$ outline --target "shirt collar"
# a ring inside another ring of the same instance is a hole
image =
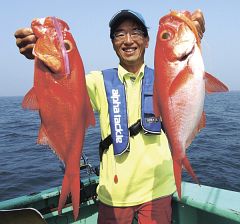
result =
[[[124,78],[128,76],[131,77],[131,76],[134,77],[139,80],[140,79],[143,77],[144,73],[145,64],[142,65],[137,75],[133,74],[134,73],[129,72],[125,69],[119,64],[118,67],[118,74],[119,78],[123,84],[123,82]]]

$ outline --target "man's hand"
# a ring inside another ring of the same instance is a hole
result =
[[[192,20],[194,23],[196,28],[197,28],[198,34],[199,36],[201,40],[203,36],[203,34],[205,31],[205,22],[203,14],[201,10],[199,9],[198,9],[192,13]]]
[[[33,32],[31,28],[23,28],[19,29],[15,32],[16,44],[18,46],[20,53],[24,55],[26,58],[30,59],[34,59],[34,54],[33,56],[32,51],[37,39]],[[205,31],[205,22],[203,14],[201,11],[201,10],[198,9],[192,13],[192,19],[197,29],[199,37],[202,39],[203,35],[203,34]]]
[[[16,39],[16,45],[18,46],[20,53],[24,55],[26,58],[30,59],[34,59],[34,54],[33,56],[32,51],[37,39],[33,32],[31,28],[21,28],[16,31],[14,35]]]

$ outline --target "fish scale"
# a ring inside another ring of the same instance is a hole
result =
[[[65,172],[62,184],[61,194],[59,200],[58,211],[60,214],[69,194],[71,194],[74,218],[76,220],[79,214],[80,194],[80,160],[82,153],[83,143],[86,129],[91,125],[95,125],[95,120],[93,111],[87,91],[83,63],[75,42],[70,32],[67,24],[63,21],[54,17],[47,17],[42,19],[34,19],[32,22],[32,28],[34,33],[38,38],[33,51],[35,56],[34,77],[34,83],[33,87],[26,95],[23,100],[22,105],[24,109],[29,109],[38,110],[41,120],[41,125],[39,131],[38,144],[48,144],[57,155],[65,163]],[[69,49],[64,49],[67,43]]]
[[[205,94],[205,87],[207,93],[216,92],[225,92],[229,89],[219,80],[205,72],[200,46],[200,40],[196,29],[192,21],[190,12],[186,11],[182,12],[172,11],[167,15],[160,19],[158,32],[156,41],[154,61],[155,72],[154,87],[154,111],[156,116],[161,117],[163,124],[169,143],[172,155],[175,181],[179,198],[181,198],[182,165],[198,184],[198,180],[186,155],[186,150],[200,130],[205,127],[205,114],[203,110]]]

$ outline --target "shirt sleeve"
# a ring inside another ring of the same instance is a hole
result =
[[[86,75],[86,82],[87,86],[88,94],[90,98],[91,104],[92,106],[94,111],[99,111],[100,106],[98,100],[97,102],[98,96],[98,90],[99,80],[99,76],[101,76],[101,72],[99,71],[93,71],[95,72],[90,72],[90,73]]]

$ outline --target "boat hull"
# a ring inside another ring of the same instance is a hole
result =
[[[176,194],[173,195],[173,200],[172,204],[173,208],[172,223],[177,224],[236,224],[240,223],[240,193],[206,186],[200,186],[195,184],[183,182],[182,185],[182,199],[179,201]],[[0,224],[8,224],[2,219],[3,215],[3,210],[10,210],[24,208],[33,208],[40,212],[45,220],[48,224],[63,223],[81,223],[90,224],[97,223],[98,209],[98,201],[96,193],[96,188],[98,184],[98,176],[94,176],[82,180],[81,189],[81,196],[80,215],[78,220],[74,221],[72,208],[70,198],[62,211],[62,215],[59,217],[57,210],[58,201],[61,188],[59,187],[46,190],[41,192],[0,202]],[[133,224],[137,224],[137,218],[135,218]]]

